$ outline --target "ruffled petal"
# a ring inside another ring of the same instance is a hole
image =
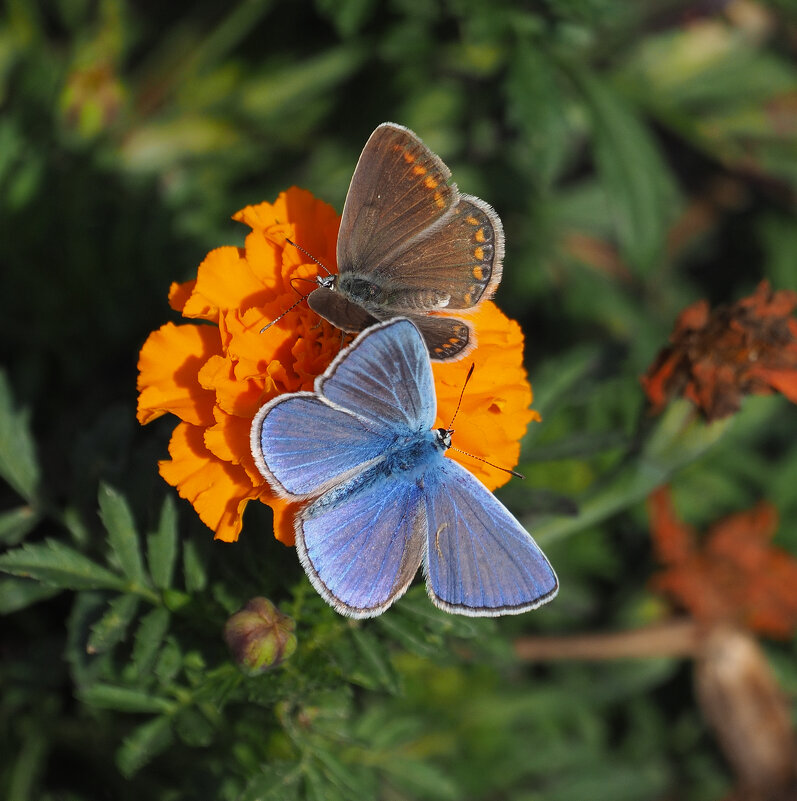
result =
[[[181,423],[175,428],[169,446],[170,459],[159,462],[160,474],[168,483],[177,488],[179,495],[191,503],[202,521],[215,532],[215,538],[228,542],[237,540],[241,530],[243,512],[248,501],[261,495],[262,491],[254,487],[242,467],[221,461],[206,448],[204,441],[205,431],[203,427]]]
[[[139,374],[137,384],[139,393],[137,418],[141,424],[145,424],[168,412],[193,425],[207,425],[213,422],[214,393],[199,385],[198,375],[205,363],[220,352],[219,333],[217,329],[209,326],[184,325],[180,326],[168,323],[150,335],[141,350],[138,364]]]

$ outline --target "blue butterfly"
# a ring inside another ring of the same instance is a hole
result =
[[[533,609],[553,598],[559,588],[556,575],[540,548],[503,505],[470,472],[444,455],[451,444],[451,431],[431,428],[437,415],[434,382],[426,345],[416,326],[404,317],[367,328],[316,380],[314,392],[301,392],[277,397],[261,408],[251,426],[251,448],[259,469],[279,496],[305,504],[295,517],[297,552],[313,586],[339,613],[360,619],[380,614],[405,592],[422,563],[431,602],[446,611],[475,616],[514,614]]]

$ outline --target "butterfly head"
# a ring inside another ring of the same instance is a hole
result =
[[[318,275],[315,279],[318,287],[335,291],[337,286],[338,274],[329,274],[327,275]]]
[[[451,436],[454,432],[454,429],[439,428],[435,430],[435,444],[443,451],[448,450],[451,446]]]

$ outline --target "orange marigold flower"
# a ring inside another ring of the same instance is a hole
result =
[[[773,292],[767,281],[763,281],[752,295],[728,306],[721,306],[711,312],[707,302],[702,300],[685,309],[678,318],[668,347],[662,350],[641,381],[654,413],[659,413],[672,397],[682,395],[694,402],[709,422],[737,412],[743,395],[780,392],[792,401],[797,403],[797,321],[791,314],[797,304],[797,292],[785,290]]]
[[[243,248],[223,247],[210,252],[199,267],[196,280],[172,285],[169,296],[171,307],[202,324],[166,324],[149,336],[140,353],[138,419],[143,425],[169,412],[180,419],[169,444],[170,459],[159,462],[161,476],[192,503],[200,518],[224,541],[235,541],[240,533],[244,508],[250,500],[257,499],[274,509],[275,537],[287,545],[293,544],[293,510],[285,501],[277,499],[255,466],[250,450],[249,432],[253,416],[264,403],[282,393],[309,389],[341,348],[341,333],[302,303],[262,334],[261,329],[297,302],[291,279],[313,280],[319,270],[296,248],[286,244],[287,236],[334,270],[339,217],[331,207],[303,190],[292,188],[270,203],[247,207],[233,217],[251,227]],[[440,426],[449,425],[470,363],[477,365],[459,412],[455,447],[508,468],[517,463],[522,435],[535,413],[528,408],[533,396],[522,364],[523,336],[518,324],[504,316],[492,302],[485,302],[471,315],[479,342],[476,349],[462,362],[434,364]],[[448,454],[470,468],[491,490],[507,482],[509,475],[452,450]]]
[[[675,517],[668,488],[664,487],[652,494],[649,500],[653,545],[659,560],[667,568],[653,577],[652,584],[655,589],[668,595],[700,621],[707,624],[736,623],[772,637],[789,638],[797,626],[797,560],[785,551],[770,544],[778,525],[777,510],[770,504],[762,502],[752,509],[731,515],[712,525],[699,544],[695,531]]]

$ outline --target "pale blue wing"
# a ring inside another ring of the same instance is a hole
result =
[[[351,346],[339,355],[324,374],[316,382],[316,391],[337,404],[398,433],[407,433],[428,430],[433,425],[436,411],[436,400],[433,377],[426,346],[417,328],[407,318],[397,318],[385,323],[373,326],[358,336]]]
[[[427,588],[432,601],[443,610],[474,616],[491,616],[520,613],[537,607],[554,597],[558,589],[557,578],[547,559],[531,537],[503,505],[466,469],[449,459],[442,457],[440,466],[426,475],[426,511],[428,522],[428,540],[426,562]]]
[[[384,430],[312,393],[296,393],[279,397],[264,406],[254,419],[251,431],[252,452],[259,469],[276,490],[288,495],[300,496],[321,494],[331,485],[340,483],[382,456],[393,438]]]
[[[379,615],[405,592],[420,565],[425,544],[426,528],[422,491],[415,482],[389,480],[381,476],[348,498],[327,507],[323,496],[301,512],[296,521],[296,545],[299,556],[311,582],[324,599],[342,614],[360,618]]]

